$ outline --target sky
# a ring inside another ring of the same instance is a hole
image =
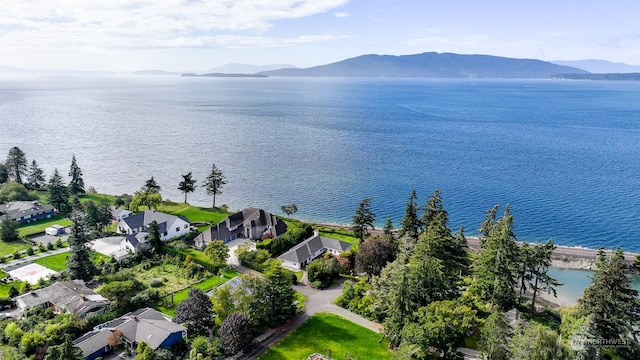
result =
[[[435,51],[538,59],[546,61],[596,59],[640,65],[640,1],[632,0],[263,0],[0,0],[0,65],[34,69],[129,71],[145,69],[160,69],[172,71],[203,71],[230,63],[241,63],[253,65],[290,64],[302,68],[330,63],[365,54],[404,55]]]

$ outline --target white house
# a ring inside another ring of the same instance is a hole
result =
[[[122,219],[117,223],[117,232],[125,234],[132,234],[143,231],[148,231],[149,225],[154,221],[158,224],[160,231],[160,236],[161,240],[165,241],[170,239],[188,234],[190,230],[188,220],[184,217],[180,217],[156,211],[157,210],[146,210],[146,211],[129,216]]]
[[[133,213],[130,211],[126,209],[121,208],[118,206],[110,206],[111,217],[117,221],[123,220],[122,219],[132,215]]]
[[[285,253],[278,257],[278,259],[282,260],[282,265],[286,267],[299,270],[316,258],[327,252],[337,256],[342,252],[351,250],[351,244],[339,240],[322,237],[316,231],[312,237],[295,246]]]

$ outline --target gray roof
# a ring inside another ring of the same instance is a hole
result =
[[[279,220],[276,216],[264,210],[256,208],[246,208],[239,212],[232,214],[217,224],[206,230],[197,236],[195,241],[202,241],[203,244],[206,244],[213,240],[224,240],[235,234],[240,234],[244,233],[244,227],[267,226],[272,232],[275,231],[274,236],[277,237],[283,234],[287,231],[287,227],[284,221]],[[228,230],[237,227],[235,230]]]
[[[126,209],[121,208],[118,206],[109,206],[111,215],[114,219],[118,219],[119,216],[121,216],[121,214],[126,213],[131,214],[132,212]]]
[[[297,263],[301,263],[323,248],[326,250],[347,251],[351,249],[351,244],[341,241],[335,239],[327,238],[317,235],[315,235],[310,238],[295,246],[285,253],[278,257],[278,259],[289,261]]]
[[[124,337],[130,342],[138,343],[142,341],[146,342],[154,350],[158,348],[171,334],[186,331],[185,327],[179,324],[174,323],[164,315],[156,310],[151,308],[143,308],[124,315],[109,322],[99,325],[92,331],[73,341],[73,343],[82,350],[83,356],[87,356],[106,346],[109,335],[116,330],[121,331]]]
[[[0,215],[8,214],[10,218],[18,218],[23,216],[43,213],[50,212],[54,211],[54,207],[49,204],[41,204],[36,201],[15,201],[4,204],[0,204]]]
[[[27,309],[50,303],[61,309],[80,317],[96,309],[100,309],[109,306],[109,301],[86,286],[83,280],[67,281],[57,282],[45,288],[39,289],[16,297],[16,301],[22,308]]]
[[[174,215],[168,214],[154,210],[146,210],[146,211],[132,215],[122,219],[121,221],[125,222],[131,229],[135,229],[144,227],[148,227],[154,220],[159,225],[161,234],[166,230],[168,224],[172,224],[178,217]],[[188,221],[184,216],[180,216],[180,218],[188,222]]]

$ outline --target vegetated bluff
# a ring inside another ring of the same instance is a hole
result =
[[[584,74],[589,72],[578,68],[563,66],[539,60],[529,59],[518,59],[485,55],[466,55],[447,53],[426,52],[421,54],[396,56],[390,55],[364,55],[329,64],[302,69],[281,69],[259,73],[270,76],[344,77],[378,77],[401,78],[549,78],[554,75],[571,73]]]

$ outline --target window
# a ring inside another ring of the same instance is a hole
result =
[[[184,227],[186,230],[188,228],[188,224],[185,224]]]
[[[179,232],[180,230],[180,228],[178,227],[176,227],[176,232]]]

